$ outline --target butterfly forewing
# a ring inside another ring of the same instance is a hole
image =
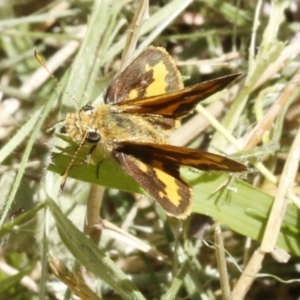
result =
[[[118,108],[121,112],[145,114],[154,114],[167,117],[178,118],[186,115],[190,113],[200,101],[223,89],[241,74],[233,74],[218,78],[185,88],[179,91],[170,92],[165,94],[150,96],[152,97],[132,99],[128,101],[117,103]]]
[[[223,156],[211,153],[193,149],[175,146],[167,144],[159,144],[147,143],[121,142],[116,150],[129,155],[131,155],[137,159],[142,161],[146,164],[151,164],[152,161],[162,161],[166,163],[166,165],[170,164],[174,164],[178,166],[189,166],[204,171],[215,171],[238,172],[243,172],[247,171],[247,167],[236,161]]]

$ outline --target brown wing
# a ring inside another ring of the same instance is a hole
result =
[[[179,166],[180,165],[193,167],[200,170],[207,171],[214,171],[237,172],[243,172],[249,170],[246,166],[234,160],[215,154],[198,150],[165,144],[141,143],[123,142],[118,145],[117,151],[132,156],[148,165],[151,165],[153,161],[162,161],[167,164]]]
[[[188,184],[180,177],[180,166],[188,166],[196,168],[200,170],[209,171],[243,172],[249,170],[244,165],[228,158],[218,155],[206,152],[186,148],[163,144],[121,142],[114,151],[114,155],[124,170],[138,182],[145,191],[161,205],[168,214],[180,218],[184,218],[190,214],[190,209],[192,198],[192,190]]]
[[[189,186],[180,176],[179,169],[179,165],[173,162],[168,162],[167,164],[154,158],[150,161],[148,160],[149,164],[144,162],[124,153],[116,151],[114,154],[116,158],[127,173],[134,178],[149,195],[160,204],[167,214],[180,218],[186,218],[190,213],[192,195],[192,190]]]
[[[239,74],[234,74],[222,77],[221,77],[185,88],[181,90],[159,95],[152,96],[145,98],[132,99],[125,102],[116,103],[117,108],[122,112],[146,114],[153,114],[175,118],[181,117],[190,113],[200,101],[225,88],[230,83],[241,75]]]
[[[140,55],[122,72],[118,74],[109,86],[104,97],[104,102],[107,104],[113,104],[126,101],[130,99],[141,98],[168,93],[182,89],[183,87],[181,76],[172,57],[168,54],[164,48],[156,47],[149,47]]]

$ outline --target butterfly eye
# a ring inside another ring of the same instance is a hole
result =
[[[60,133],[62,134],[66,134],[67,132],[66,126],[62,126],[60,129]]]
[[[93,111],[94,109],[94,107],[88,104],[84,106],[81,108],[81,111],[87,112],[88,111]]]
[[[95,132],[88,132],[87,136],[86,137],[86,142],[95,144],[99,142],[101,139],[101,137],[99,133]]]

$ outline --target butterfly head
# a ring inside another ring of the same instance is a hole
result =
[[[79,144],[86,142],[94,144],[100,142],[101,136],[97,129],[94,125],[95,124],[94,107],[90,105],[84,105],[78,113],[71,113],[67,114],[65,121],[65,125],[60,129],[61,134],[66,134],[70,136],[72,140]]]

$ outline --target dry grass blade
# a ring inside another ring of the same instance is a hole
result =
[[[219,225],[216,226],[214,235],[215,241],[215,247],[217,262],[218,268],[220,275],[220,280],[222,295],[222,299],[224,300],[229,299],[230,293],[230,289],[228,272],[226,262],[226,258],[224,249],[224,245],[221,233],[221,229]]]
[[[298,93],[298,88],[300,81],[300,68],[288,84],[278,99],[278,100],[274,102],[267,112],[263,117],[256,125],[250,133],[245,141],[245,145],[242,149],[247,150],[252,149],[260,143],[264,134],[270,129],[274,121],[287,103],[292,97],[294,93]]]
[[[59,279],[67,285],[72,292],[83,300],[89,300],[93,299],[96,300],[100,300],[103,298],[98,297],[95,292],[92,291],[87,285],[84,280],[82,276],[79,271],[77,274],[76,274],[68,269],[64,263],[56,257],[50,251],[49,256],[49,264],[52,271],[57,277]]]
[[[260,250],[268,253],[273,251],[275,247],[279,232],[282,225],[283,218],[285,214],[288,203],[287,197],[288,193],[291,189],[294,184],[295,180],[298,170],[300,158],[300,129],[299,129],[293,143],[291,148],[283,170],[282,176],[278,188],[278,192],[275,198],[265,231]]]
[[[133,60],[137,42],[138,42],[140,30],[142,25],[149,17],[149,1],[147,0],[142,0],[144,1],[139,1],[139,2],[135,11],[127,37],[126,42],[122,56],[120,67],[120,71],[123,71],[130,63]]]

